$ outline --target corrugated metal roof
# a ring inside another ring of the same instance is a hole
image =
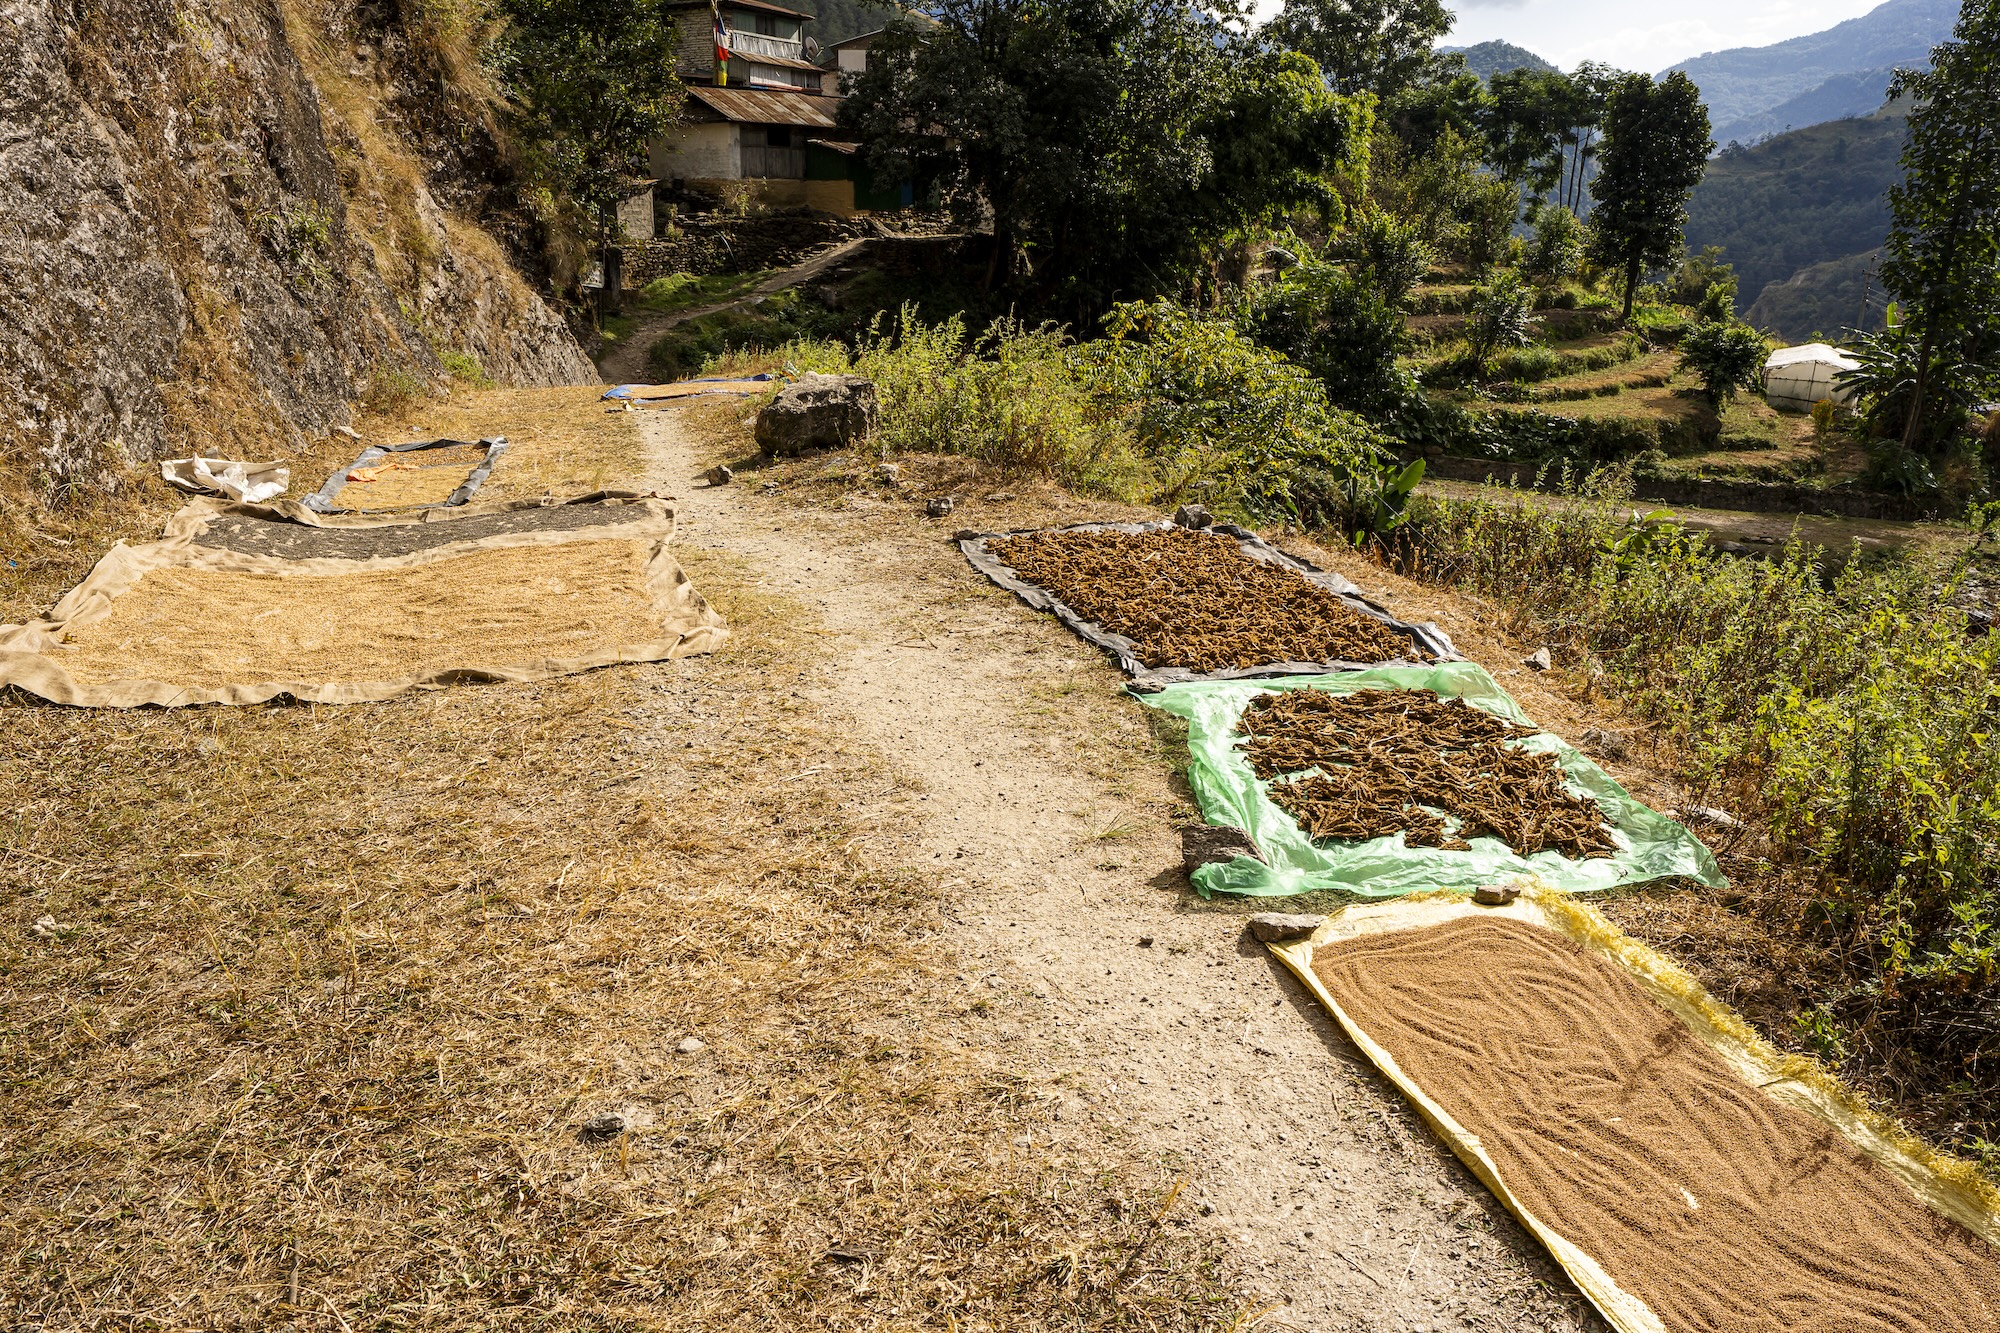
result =
[[[688,89],[690,95],[731,121],[754,124],[776,124],[831,129],[836,128],[835,112],[839,104],[838,98],[812,94],[719,87],[695,86]]]
[[[724,0],[722,8],[738,8],[773,13],[810,22],[814,16],[806,12],[761,0]],[[677,0],[667,7],[674,9],[709,8],[707,0]]]
[[[803,60],[759,54],[743,51],[732,52],[732,61],[741,60],[747,63],[762,64],[818,72],[824,72],[821,66]]]

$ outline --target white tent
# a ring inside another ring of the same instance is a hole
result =
[[[1829,399],[1845,405],[1853,396],[1852,389],[1837,383],[1835,378],[1842,370],[1858,369],[1858,362],[1841,350],[1822,342],[1779,349],[1772,353],[1765,363],[1765,396],[1771,407],[1781,410],[1809,411],[1818,401]]]

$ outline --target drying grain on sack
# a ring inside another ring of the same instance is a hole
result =
[[[1614,962],[1539,924],[1481,916],[1319,945],[1311,969],[1343,1014],[1484,1151],[1519,1207],[1586,1254],[1620,1290],[1644,1303],[1668,1333],[1783,1333],[1803,1329],[1989,1333],[2000,1326],[2000,1251],[1941,1215],[1826,1122],[1762,1093]]]
[[[60,665],[82,683],[151,678],[204,687],[259,680],[365,681],[399,678],[454,668],[580,656],[603,644],[639,644],[662,638],[660,619],[646,591],[646,567],[654,542],[608,540],[484,550],[409,568],[334,574],[279,574],[196,568],[155,569],[115,601],[107,617],[71,631]]]
[[[1523,857],[1550,849],[1574,860],[1612,856],[1617,850],[1598,802],[1570,791],[1555,753],[1522,749],[1511,742],[1537,733],[1464,702],[1416,689],[1375,689],[1340,695],[1305,689],[1259,696],[1244,709],[1239,725],[1252,769],[1268,786],[1269,797],[1314,839],[1362,840],[1402,833],[1406,845],[1467,851],[1474,836],[1496,836]],[[1435,810],[1457,821],[1454,829]]]
[[[1283,662],[1373,662],[1426,659],[1421,649],[1403,634],[1359,612],[1297,572],[1251,559],[1229,535],[1176,527],[1151,532],[1069,531],[1030,533],[992,541],[988,548],[1022,579],[1043,588],[1086,619],[1133,641],[1146,667],[1177,666],[1203,672]]]

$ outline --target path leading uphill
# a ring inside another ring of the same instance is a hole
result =
[[[638,323],[599,363],[599,371],[607,384],[638,382],[645,377],[652,344],[677,325],[728,310],[744,307],[785,289],[813,280],[860,250],[872,238],[862,237],[844,241],[820,250],[798,264],[772,275],[745,293],[727,301],[655,315]]]
[[[1320,1330],[1601,1329],[1597,1316],[1535,1245],[1436,1141],[1303,991],[1242,929],[1251,905],[1202,903],[1186,889],[1174,826],[1194,816],[1172,785],[1170,763],[1109,664],[1047,617],[1032,614],[979,578],[945,539],[961,519],[927,523],[911,500],[855,495],[841,509],[792,505],[748,485],[703,486],[700,474],[729,451],[698,428],[699,412],[667,409],[638,416],[655,487],[679,498],[683,545],[721,554],[759,573],[759,585],[813,610],[833,668],[811,705],[869,747],[930,812],[913,826],[876,827],[867,843],[877,863],[943,869],[964,983],[1018,1032],[1020,1065],[1065,1089],[1065,1132],[1111,1134],[1184,1175],[1187,1195],[1277,1309],[1260,1327]]]

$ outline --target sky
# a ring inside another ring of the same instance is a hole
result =
[[[1586,59],[1602,61],[1618,67],[1656,73],[1692,56],[1733,47],[1760,46],[1823,30],[1875,8],[1882,0],[1677,0],[1671,4],[1638,4],[1601,0],[1447,0],[1458,20],[1444,44],[1463,47],[1498,38],[1524,47],[1567,70]]]

